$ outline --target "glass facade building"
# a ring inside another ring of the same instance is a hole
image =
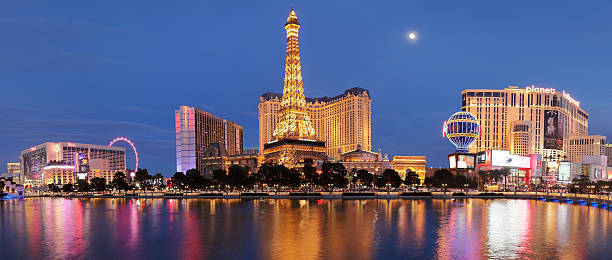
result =
[[[191,169],[196,169],[202,172],[201,162],[204,157],[204,151],[211,143],[218,143],[224,146],[230,156],[243,153],[243,127],[235,123],[194,107],[185,106],[181,106],[175,113],[176,149],[176,166],[177,172],[185,172]]]

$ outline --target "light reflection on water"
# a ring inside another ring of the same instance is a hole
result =
[[[549,258],[569,259],[608,258],[607,250],[612,244],[612,233],[608,230],[612,212],[592,207],[526,200],[296,200],[120,199],[81,199],[35,198],[0,202],[0,254],[7,259],[122,258],[145,259],[171,258],[192,259],[197,258],[234,259],[238,258],[281,259],[362,259],[379,258],[496,259]]]

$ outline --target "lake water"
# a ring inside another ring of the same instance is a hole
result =
[[[455,200],[306,200],[140,199],[86,199],[32,198],[23,200],[0,201],[0,259],[174,259],[404,259],[408,258],[467,259],[493,258],[498,259],[557,259],[612,258],[612,211],[593,207],[532,200],[487,200],[477,199]]]

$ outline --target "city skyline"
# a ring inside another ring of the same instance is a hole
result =
[[[258,147],[257,99],[262,93],[281,89],[284,58],[282,23],[289,8],[288,4],[275,3],[250,9],[248,4],[237,9],[220,6],[218,18],[231,11],[238,11],[216,28],[203,26],[208,18],[197,19],[193,10],[157,35],[137,21],[126,21],[127,29],[97,16],[79,16],[42,25],[23,19],[31,14],[46,21],[53,21],[52,8],[43,13],[23,11],[9,15],[6,23],[32,30],[8,35],[23,41],[37,39],[39,30],[50,39],[39,45],[13,46],[9,42],[0,54],[23,55],[24,59],[9,68],[6,60],[2,84],[16,87],[7,89],[5,101],[1,106],[4,126],[0,132],[4,146],[0,154],[1,172],[6,172],[6,163],[18,161],[18,152],[45,141],[54,141],[105,144],[116,136],[129,136],[139,147],[142,168],[169,175],[176,164],[173,111],[180,105],[195,106],[244,126],[244,147]],[[397,18],[401,11],[378,5],[376,11],[334,5],[322,10],[312,3],[294,6],[308,29],[301,32],[306,36],[301,43],[306,96],[332,96],[354,86],[368,89],[372,96],[372,147],[390,155],[411,154],[428,156],[428,166],[445,166],[446,155],[454,150],[438,132],[447,116],[461,109],[461,91],[465,89],[503,89],[510,85],[551,87],[569,92],[590,115],[589,134],[611,136],[612,123],[605,114],[610,96],[606,88],[612,81],[605,73],[612,66],[608,63],[611,53],[604,48],[612,39],[610,35],[596,36],[606,28],[584,28],[580,36],[585,38],[583,43],[571,31],[561,32],[563,15],[557,13],[548,20],[537,17],[535,28],[554,29],[536,36],[534,32],[517,32],[521,24],[513,26],[491,17],[493,25],[478,26],[458,12],[436,10],[425,4],[417,8],[440,19],[444,13],[464,18],[456,24],[424,22],[420,13]],[[500,54],[498,49],[478,49],[478,40],[490,41],[487,45],[500,44],[493,38],[516,32],[506,46],[511,54]],[[244,15],[255,28],[238,38],[230,28],[239,25]],[[593,21],[582,21],[585,26],[606,20],[605,11],[611,9],[609,5],[588,16]],[[141,50],[138,45],[161,36],[173,36],[184,41],[163,40]],[[142,39],[108,39],[131,34],[123,30],[140,29]],[[562,61],[553,50],[547,49],[551,43],[557,44],[558,51],[573,47]],[[496,24],[505,30],[484,37],[477,35],[478,29],[492,30]],[[518,14],[523,19],[545,7],[531,4],[535,8]],[[194,66],[175,70],[161,63],[182,64],[187,62]],[[388,18],[377,22],[365,21],[357,18],[365,15]],[[339,36],[335,26],[325,27],[331,23],[343,26],[347,32]],[[413,42],[404,37],[410,31],[416,31],[419,37]],[[570,8],[562,10],[586,18],[588,14]],[[467,24],[462,34],[451,33],[448,27],[457,28]],[[163,50],[171,50],[155,59],[145,57]],[[336,53],[337,45],[350,49],[349,53]],[[246,79],[227,78],[235,72],[244,75]],[[110,46],[126,44],[121,50],[111,51]],[[359,22],[359,30],[344,27]],[[190,50],[196,53],[199,60],[187,56]],[[481,7],[467,10],[472,12],[487,11]],[[516,40],[526,36],[530,45]],[[505,6],[495,6],[498,12],[506,13],[512,10],[500,11]],[[363,35],[376,34],[375,39],[366,39]],[[241,43],[227,43],[244,38],[248,41]],[[22,53],[31,50],[39,51],[38,55]],[[163,16],[165,21],[178,16],[174,15]],[[105,43],[91,44],[101,38]],[[177,32],[170,31],[173,27],[182,28]],[[197,23],[189,24],[190,19],[196,19]],[[100,13],[111,11],[102,7]],[[364,53],[352,54],[363,48]],[[147,22],[154,16],[144,16]],[[399,22],[389,26],[389,20]],[[67,39],[60,39],[63,31]],[[188,41],[198,39],[198,44]],[[554,66],[546,67],[554,60]]]

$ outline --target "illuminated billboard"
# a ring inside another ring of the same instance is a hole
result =
[[[449,168],[454,169],[473,169],[475,168],[476,156],[475,154],[453,154],[449,155]]]
[[[559,121],[559,112],[555,110],[544,110],[544,149],[552,149],[563,150],[563,130]]]
[[[502,150],[490,150],[490,156],[491,166],[503,167],[522,168],[531,168],[530,157],[525,157],[517,155],[512,154],[508,151]]]
[[[457,156],[457,168],[460,169],[473,169],[475,166],[475,158],[473,155],[459,154]]]
[[[565,162],[559,162],[558,171],[558,180],[561,181],[568,181],[570,180],[571,172],[571,162],[567,162],[563,161]]]

